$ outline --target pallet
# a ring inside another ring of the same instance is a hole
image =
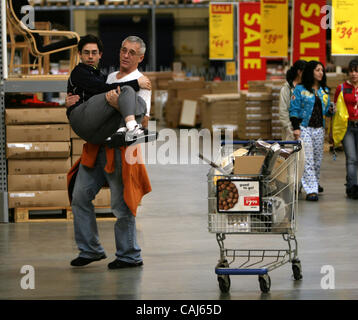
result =
[[[129,0],[106,0],[105,3],[105,5],[127,5]]]
[[[84,5],[87,6],[93,5],[97,5],[99,4],[97,0],[76,0],[75,5],[78,6]]]
[[[154,0],[128,0],[130,1],[130,5],[150,5],[152,4]]]
[[[178,4],[178,0],[156,0],[156,4],[158,5],[163,4],[167,5],[172,4],[176,4],[176,5]]]
[[[67,222],[73,220],[73,213],[71,207],[28,207],[26,208],[14,208],[13,211],[14,223],[33,222]],[[100,212],[96,212],[96,216],[97,220],[102,221],[106,220],[107,221],[116,220],[113,214],[107,211],[106,213]],[[95,207],[95,211],[100,211],[104,209],[110,209],[110,207]]]

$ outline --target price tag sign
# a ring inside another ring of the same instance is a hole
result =
[[[261,212],[261,199],[260,184],[258,180],[247,180],[233,179],[229,180],[225,179],[221,179],[217,181],[217,209],[219,213],[257,213]]]
[[[358,12],[358,2],[355,0],[332,0],[334,29],[333,27],[332,32],[332,55],[358,55],[358,26],[356,21]]]

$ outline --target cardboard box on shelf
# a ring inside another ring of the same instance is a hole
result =
[[[241,92],[241,97],[243,100],[250,101],[272,101],[272,95],[271,93],[263,92]]]
[[[70,124],[45,124],[43,125],[10,125],[6,126],[6,142],[43,142],[66,141],[70,141]]]
[[[70,156],[70,142],[27,142],[25,143],[17,142],[15,143],[7,143],[6,150],[7,159],[23,159],[46,158],[66,158]]]
[[[210,90],[210,93],[212,94],[216,94],[235,93],[239,93],[238,85],[237,81],[213,81],[211,82],[207,82],[207,86]]]
[[[71,166],[71,158],[67,158],[63,159],[32,159],[20,160],[12,159],[8,160],[8,175],[19,175],[26,174],[24,175],[35,174],[49,174],[66,173],[70,170]]]
[[[72,155],[71,158],[71,166],[73,166],[76,162],[81,156],[82,155]]]
[[[61,190],[67,190],[67,176],[66,172],[61,174],[49,174],[27,175],[8,175],[8,191],[21,191],[23,190],[32,191]]]
[[[32,124],[40,124],[69,123],[68,119],[66,115],[66,108],[62,107],[56,107],[52,108],[19,108],[11,109],[9,108],[5,110],[5,121],[6,125]]]
[[[83,146],[86,142],[85,140],[81,139],[72,139],[72,155],[80,155],[82,154]]]
[[[9,208],[24,207],[69,207],[70,205],[68,197],[68,193],[67,190],[52,190],[50,191],[17,191],[8,193],[8,204]]]

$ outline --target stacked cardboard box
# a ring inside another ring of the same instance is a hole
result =
[[[211,82],[207,82],[207,84],[210,90],[210,93],[213,94],[234,93],[239,93],[238,84],[238,82],[236,81],[213,81]]]
[[[6,154],[8,161],[8,184],[9,208],[20,207],[36,207],[41,206],[64,207],[69,206],[67,191],[67,185],[66,174],[69,169],[71,164],[70,158],[70,129],[66,115],[66,108],[59,108],[37,108],[15,109],[6,109],[5,115],[6,129]]]
[[[241,92],[241,96],[240,100],[238,122],[238,137],[243,140],[260,139],[272,139],[271,129],[272,111],[272,94],[265,92]]]
[[[281,140],[282,138],[282,125],[279,118],[279,103],[280,91],[282,87],[283,84],[277,83],[272,83],[272,85],[270,85],[272,89],[272,119],[271,123],[272,127],[272,139],[277,140]]]
[[[171,128],[175,128],[179,126],[182,109],[183,104],[184,100],[192,100],[197,102],[204,95],[210,93],[210,89],[207,87],[205,82],[203,78],[193,78],[186,78],[183,80],[177,80],[169,81],[168,86],[168,99],[165,106],[165,118],[167,126]],[[196,107],[196,116],[195,123],[198,124],[202,122],[200,112],[200,108]]]
[[[238,122],[239,108],[240,94],[235,93],[233,94],[211,94],[203,95],[199,100],[200,111],[202,119],[201,128],[208,128],[211,132],[215,130],[226,129],[233,129],[235,138],[237,136]]]

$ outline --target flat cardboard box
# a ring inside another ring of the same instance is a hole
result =
[[[76,162],[81,156],[82,155],[72,155],[71,158],[71,166],[73,166]]]
[[[66,113],[66,108],[60,107],[53,108],[23,108],[9,109],[11,108],[5,110],[5,120],[6,125],[33,124],[42,124],[65,123],[69,123]]]
[[[6,142],[43,142],[66,141],[70,141],[70,124],[46,124],[44,125],[10,125],[6,126]]]
[[[70,128],[70,137],[71,139],[74,138],[80,139],[80,137],[75,133],[71,127]]]
[[[34,159],[18,160],[12,159],[8,160],[8,175],[37,174],[49,174],[66,173],[70,170],[71,166],[71,158],[66,158],[64,159]]]
[[[81,139],[72,139],[72,155],[80,155],[82,154],[83,146],[86,142],[85,140]]]
[[[265,158],[265,156],[261,155],[257,155],[255,156],[243,156],[235,157],[234,170],[234,174],[241,175],[260,175],[261,168]],[[279,175],[275,179],[283,183],[287,183],[288,175],[288,167],[280,167],[285,160],[278,157],[274,165],[274,170],[278,170]]]
[[[50,174],[28,175],[8,175],[8,191],[21,191],[23,190],[32,191],[61,190],[67,190],[67,176],[66,172],[61,174]]]
[[[184,100],[183,103],[179,124],[180,125],[194,127],[196,123],[196,118],[197,102],[192,100]]]
[[[70,205],[68,197],[68,193],[67,190],[53,190],[49,191],[24,191],[8,192],[8,204],[9,208],[26,207],[69,207]]]
[[[46,158],[66,158],[70,156],[70,142],[27,142],[25,143],[7,143],[6,151],[7,159],[23,159]]]
[[[235,157],[234,170],[234,174],[243,175],[257,175],[260,173],[263,162],[265,158],[265,157],[260,155],[258,156],[247,156]]]
[[[178,100],[186,100],[184,99],[193,100],[197,100],[202,96],[210,93],[210,90],[208,89],[203,88],[201,89],[196,89],[188,88],[184,90],[178,90],[176,96]]]
[[[271,93],[261,92],[242,92],[241,95],[242,99],[249,101],[253,100],[256,101],[265,101],[272,100],[272,95]]]
[[[186,80],[178,81],[170,80],[168,83],[168,89],[201,89],[205,88],[205,82],[203,78],[200,78],[200,80]]]

